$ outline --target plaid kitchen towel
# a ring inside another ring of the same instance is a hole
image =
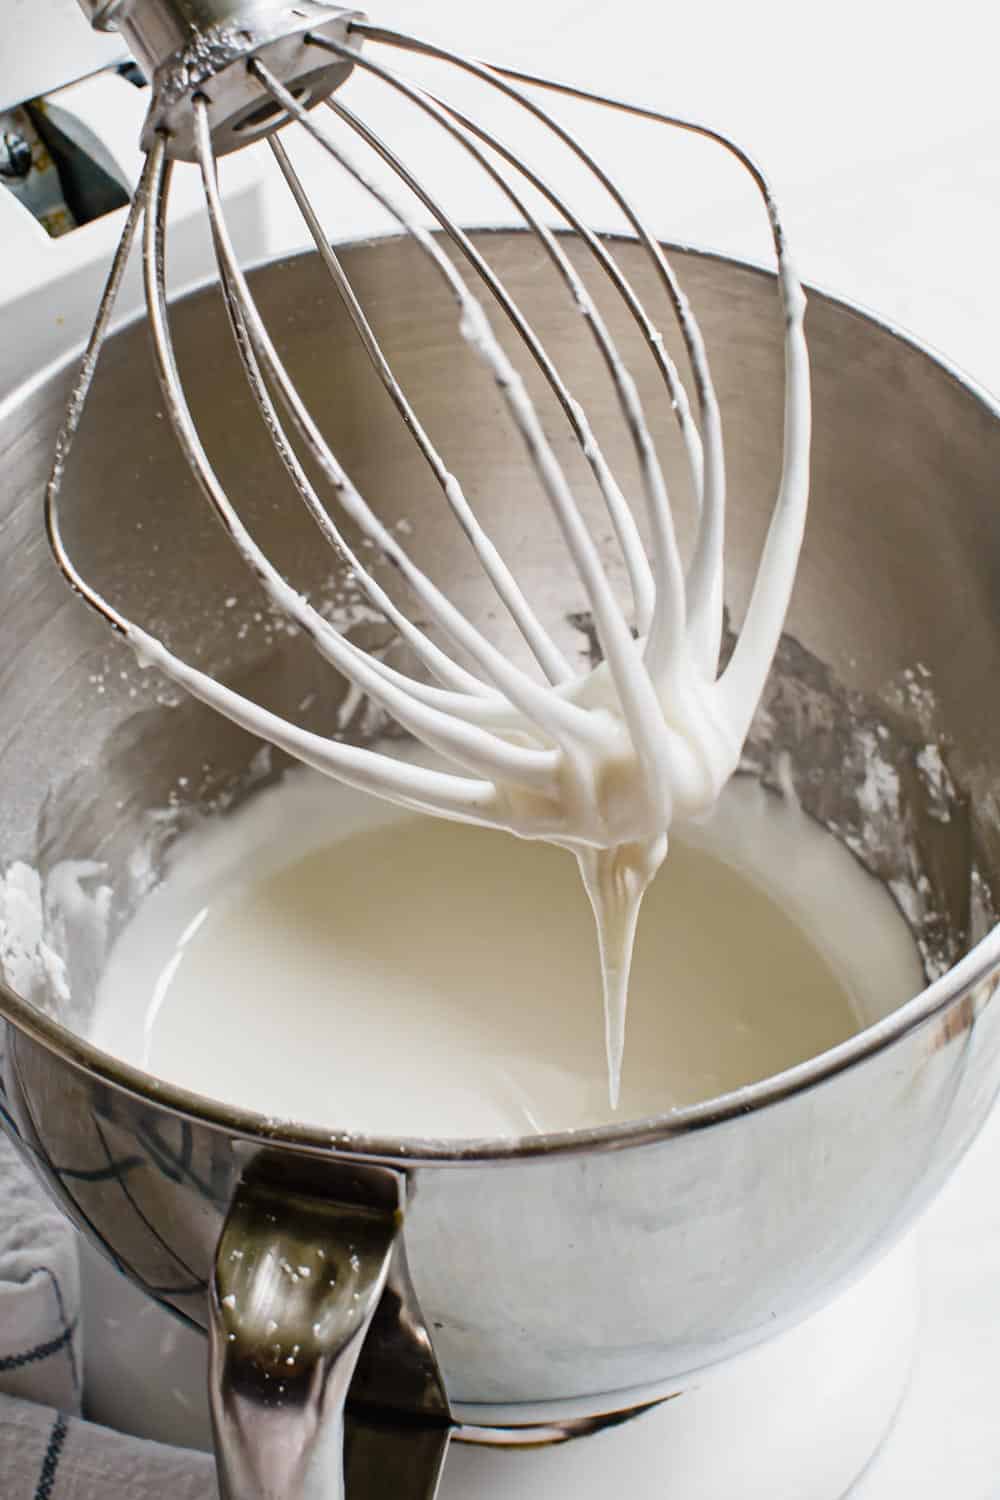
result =
[[[74,1231],[45,1197],[9,1141],[0,1130],[0,1500],[184,1500],[218,1500],[211,1456],[124,1436],[81,1419],[82,1357],[79,1318],[80,1291]]]

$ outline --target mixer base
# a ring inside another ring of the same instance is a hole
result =
[[[634,1405],[639,1413],[575,1441],[559,1442],[561,1425],[583,1424],[590,1414],[572,1403],[540,1409],[465,1407],[455,1412],[462,1424],[447,1459],[437,1500],[606,1500],[627,1482],[629,1500],[841,1500],[879,1449],[905,1393],[916,1344],[919,1303],[915,1247],[912,1236],[856,1284],[802,1325],[671,1390],[627,1393],[616,1403],[622,1411]],[[203,1339],[176,1324],[87,1249],[83,1258],[88,1413],[92,1419],[144,1436],[197,1447],[209,1446]]]

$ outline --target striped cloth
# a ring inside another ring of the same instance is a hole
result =
[[[0,1500],[197,1500],[218,1500],[213,1463],[208,1455],[123,1436],[82,1419],[82,1357],[79,1315],[80,1292],[74,1231],[43,1194],[5,1136],[0,1131]]]

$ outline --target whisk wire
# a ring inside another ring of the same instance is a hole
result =
[[[371,59],[359,54],[356,65],[372,73],[409,98],[453,135],[500,187],[535,232],[586,318],[611,376],[639,462],[653,541],[654,564],[651,612],[637,610],[639,634],[651,634],[657,628],[663,638],[659,653],[665,671],[673,663],[683,632],[685,613],[685,585],[666,485],[635,386],[590,295],[546,225],[541,223],[507,180],[494,170],[456,119],[451,120],[435,101]],[[611,519],[628,565],[629,556],[642,551],[635,525],[618,486],[607,489],[601,484]],[[414,188],[445,228],[439,207],[393,153],[379,143],[380,153],[398,175]],[[590,429],[579,420],[573,423],[579,440],[601,483],[607,469]],[[327,105],[370,140],[373,134],[336,99],[329,99]],[[548,189],[546,196],[568,221],[571,213],[561,196]],[[317,40],[323,50],[346,56],[346,50],[333,41]],[[641,582],[637,591],[633,582],[633,595],[645,605]],[[569,396],[572,412],[579,413],[582,408]]]
[[[694,638],[703,663],[714,677],[722,625],[725,472],[721,420],[701,330],[673,270],[655,235],[624,193],[585,147],[553,116],[528,95],[505,80],[509,77],[562,90],[560,83],[485,65],[443,47],[360,20],[351,23],[351,30],[364,38],[443,60],[476,77],[521,106],[544,125],[587,167],[625,216],[649,255],[669,297],[688,356],[699,408],[704,455],[700,518],[689,589],[689,624],[695,622]],[[670,641],[666,618],[668,600],[660,595],[646,644],[644,657],[654,680],[660,680],[668,665]],[[599,103],[615,103],[585,90],[565,89],[567,93]]]
[[[587,602],[605,664],[593,678],[575,671],[530,602],[411,403],[281,140],[270,138],[274,158],[375,372],[421,453],[500,602],[547,680],[515,663],[437,586],[357,487],[325,438],[278,352],[238,260],[222,206],[209,106],[203,93],[189,97],[194,157],[200,167],[224,307],[253,403],[297,497],[353,582],[412,653],[429,682],[362,648],[292,586],[258,544],[208,457],[179,372],[166,297],[166,226],[173,151],[162,132],[150,126],[150,147],[65,417],[46,497],[46,522],[55,557],[73,585],[132,644],[141,662],[155,665],[202,702],[328,775],[421,811],[522,831],[519,796],[533,835],[605,849],[615,817],[613,786],[620,763],[640,770],[640,837],[664,845],[676,793],[692,808],[708,806],[735,764],[782,628],[803,530],[808,482],[808,370],[801,324],[803,301],[768,181],[748,153],[713,128],[514,70],[491,67],[441,47],[359,20],[349,24],[359,38],[430,57],[464,71],[522,109],[569,150],[625,217],[667,297],[693,377],[696,415],[662,333],[611,249],[546,177],[471,114],[339,41],[309,33],[305,40],[353,67],[366,71],[436,121],[502,193],[542,248],[588,331],[610,378],[639,467],[651,554],[583,407],[502,279],[439,199],[386,141],[337,97],[325,100],[332,114],[424,205],[443,233],[437,235],[372,176],[258,55],[245,64],[282,126],[296,122],[415,241],[455,300],[461,334],[492,377],[537,477]],[[462,774],[434,771],[303,730],[183,661],[112,606],[75,568],[63,540],[56,501],[129,255],[143,217],[142,264],[155,364],[167,413],[190,470],[242,559],[279,612],[363,695]],[[726,486],[720,411],[701,329],[663,249],[638,210],[596,159],[526,88],[542,88],[701,135],[731,152],[752,177],[769,214],[785,322],[786,392],[782,476],[748,608],[730,663],[720,676]],[[697,511],[696,542],[684,571],[667,484],[635,381],[584,278],[555,229],[531,205],[538,193],[607,276],[650,352],[676,418]],[[636,640],[600,549],[526,386],[457,265],[442,246],[449,239],[496,301],[562,409],[602,499],[631,588]],[[400,603],[344,533],[345,519],[393,570],[410,599]],[[336,503],[332,513],[304,466],[310,457]]]
[[[532,167],[492,133],[451,104],[432,94],[427,94],[469,133],[484,141],[548,200],[591,252],[622,297],[643,334],[665,381],[671,406],[676,415],[687,457],[693,492],[700,508],[703,464],[700,434],[691,416],[687,393],[664,346],[662,337],[628,279],[600,239],[562,196],[554,191]],[[640,562],[632,560],[633,532],[627,535],[617,527],[617,516],[613,514],[612,519],[630,576],[635,603],[637,632],[647,636],[651,623],[654,600],[652,573],[643,550]],[[637,581],[644,570],[645,578]]]
[[[490,369],[532,459],[589,602],[596,631],[644,779],[647,794],[658,815],[670,816],[662,801],[669,797],[670,771],[663,730],[663,714],[648,672],[636,668],[637,648],[603,568],[594,539],[583,518],[522,381],[494,337],[482,309],[452,265],[422,225],[356,165],[262,63],[256,60],[249,65],[274,99],[290,115],[301,122],[313,138],[410,233],[440,271],[459,304],[463,334]]]
[[[276,135],[268,143],[309,230],[314,243],[346,307],[373,366],[428,463],[462,529],[473,544],[490,581],[550,682],[568,681],[573,675],[572,668],[545,630],[498,551],[476,517],[457,478],[448,469],[397,380],[284,147]]]
[[[252,539],[227,496],[203,448],[181,383],[170,332],[165,276],[166,219],[172,165],[161,137],[152,148],[143,241],[143,270],[148,314],[158,378],[171,423],[191,470],[235,546],[280,609],[305,631],[323,655],[423,741],[460,763],[484,762],[489,766],[489,754],[476,755],[476,748],[495,741],[470,725],[464,728],[460,744],[454,745],[453,725],[439,714],[431,718],[404,693],[389,692],[372,664],[373,659],[349,642],[290,588]],[[467,817],[473,806],[484,810],[496,800],[493,780],[505,758],[514,784],[537,784],[551,777],[551,766],[539,766],[545,752],[526,751],[497,740],[498,755],[487,779],[477,783],[463,777],[441,777],[440,804],[423,802],[423,808]],[[147,660],[160,666],[201,699],[249,729],[260,729],[259,707],[167,653],[157,642],[129,625],[128,633]],[[349,749],[294,727],[276,715],[265,716],[275,744],[317,768],[336,773],[354,784],[377,788],[383,773],[342,752]],[[195,128],[207,137],[204,114],[196,102]],[[391,773],[388,784],[404,788],[408,778]],[[238,310],[234,329],[246,335]],[[389,757],[376,757],[394,767]]]
[[[432,674],[456,693],[489,694],[491,690],[437,647],[396,605],[354,552],[315,493],[294,453],[268,397],[253,356],[253,323],[263,337],[267,335],[245,282],[243,288],[221,206],[214,166],[209,152],[202,157],[207,207],[218,258],[229,316],[236,320],[238,349],[247,371],[250,387],[281,458],[303,502],[325,539],[348,565],[354,578],[375,608],[382,612]],[[391,679],[401,676],[380,662],[381,673]],[[409,679],[402,679],[412,688],[425,687]],[[449,696],[446,706],[454,706]]]
[[[300,432],[345,511],[399,571],[427,609],[460,647],[474,657],[496,686],[521,712],[538,722],[556,741],[568,733],[585,740],[595,734],[586,712],[550,694],[485,638],[411,560],[406,552],[363,499],[335,457],[311,416],[278,354],[226,235],[220,237],[221,260],[231,284],[238,289],[239,307],[247,323],[254,348],[277,387]],[[215,194],[208,210],[218,224],[221,218],[221,207]],[[509,711],[498,716],[510,719]]]
[[[782,478],[743,626],[718,691],[724,712],[735,715],[745,734],[758,701],[787,610],[795,570],[789,561],[797,557],[804,529],[808,488],[808,460],[811,419],[809,368],[802,319],[805,296],[792,264],[775,195],[766,174],[750,153],[714,126],[527,72],[498,66],[483,70],[568,97],[595,104],[704,138],[723,148],[749,173],[764,203],[777,262],[779,291],[785,318],[785,403]],[[706,603],[700,634],[704,648],[710,648],[721,622],[723,536],[709,537],[703,518],[688,578],[701,551],[703,572],[709,585],[689,589],[689,602],[693,612]],[[351,25],[358,34],[442,56],[453,54],[359,20]],[[554,118],[550,125],[577,155],[583,150]],[[654,238],[647,243],[662,268],[670,269]],[[647,233],[629,216],[640,239],[647,242]],[[607,181],[608,190],[617,197],[615,183]],[[525,107],[537,109],[528,98]]]
[[[66,469],[88,398],[131,254],[147,205],[150,187],[154,174],[153,157],[147,154],[111,263],[94,320],[77,372],[58,436],[44,498],[44,521],[49,544],[60,568],[76,592],[119,634],[128,636],[131,624],[79,571],[64,541],[58,504]]]
[[[475,247],[413,172],[347,108],[333,97],[325,103],[359,133],[417,195],[490,288],[528,348],[557,397],[599,485],[629,574],[639,635],[647,633],[656,588],[632,513],[607,463],[581,405],[572,396],[537,335]],[[367,57],[358,54],[356,65],[376,76],[418,106],[463,146],[525,221],[538,238],[579,309],[587,319],[618,391],[647,486],[664,491],[662,475],[640,410],[637,417],[634,409],[637,399],[630,378],[588,290],[548,226],[534,214],[523,197],[470,138],[473,133],[497,151],[547,196],[569,223],[577,218],[566,203],[492,134],[455,109]],[[314,44],[341,57],[348,54],[339,45],[317,37]]]
[[[501,183],[504,192],[521,212],[566,281],[608,364],[638,457],[654,531],[659,544],[654,552],[656,567],[651,571],[644,553],[645,573],[651,577],[648,620],[645,609],[637,622],[640,634],[650,628],[658,597],[666,596],[675,603],[674,644],[679,640],[684,616],[684,580],[663,478],[633,382],[619,359],[591,298],[549,229],[535,217],[506,181]],[[538,337],[488,263],[436,199],[402,161],[364,122],[338,100],[325,100],[330,109],[362,137],[421,200],[502,303],[517,331],[521,334],[568,415],[578,443],[597,480],[626,561],[642,547],[638,529],[581,406],[572,395]],[[633,588],[633,599],[646,605],[643,573]],[[488,169],[488,164],[470,141],[462,141]],[[380,69],[379,76],[392,77]]]
[[[409,692],[381,676],[369,654],[347,640],[288,584],[250,535],[214,473],[201,444],[177,372],[170,339],[166,335],[167,307],[163,274],[162,215],[157,212],[156,283],[150,290],[153,301],[153,330],[164,394],[187,456],[209,500],[247,564],[253,569],[277,607],[303,628],[324,657],[427,746],[479,774],[543,788],[551,784],[557,758],[555,752],[531,750],[513,744],[416,699]],[[222,214],[205,108],[196,103],[196,140],[219,261],[226,304],[243,366],[264,422],[299,495],[311,509],[322,509],[281,425],[257,363],[242,304],[231,277],[234,261]]]
[[[252,733],[264,734],[272,744],[299,760],[358,789],[378,793],[415,810],[502,827],[509,826],[499,813],[496,789],[492,782],[415,768],[388,756],[333,741],[298,727],[251,701],[169,652],[162,643],[121,614],[79,570],[64,542],[58,503],[68,463],[134,243],[154,192],[164,216],[167,195],[159,186],[165,174],[165,142],[159,137],[147,155],[114,255],[58,437],[44,503],[46,532],[56,561],[75,590],[116,631],[128,639],[142,665],[158,667],[189,694]]]

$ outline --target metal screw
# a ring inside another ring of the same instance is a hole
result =
[[[7,131],[0,138],[0,176],[18,179],[26,178],[32,169],[32,149],[28,140],[17,131]]]

